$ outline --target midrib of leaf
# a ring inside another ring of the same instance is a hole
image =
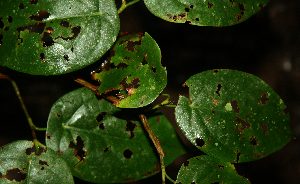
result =
[[[69,18],[76,18],[81,17],[79,18],[84,17],[91,17],[98,16],[100,17],[104,14],[100,12],[95,12],[97,13],[86,14],[80,15],[82,14],[77,14],[70,16],[62,16],[58,17],[50,15],[49,18],[43,20],[40,22],[48,22],[54,20],[56,20],[57,18],[57,20]]]

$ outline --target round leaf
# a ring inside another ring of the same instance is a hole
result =
[[[80,69],[98,60],[112,45],[115,41],[119,30],[119,19],[114,1],[110,0],[101,1],[97,0],[78,1],[62,0],[26,1],[19,0],[13,2],[7,1],[1,1],[0,6],[2,10],[0,14],[0,41],[0,64],[21,72],[38,75],[56,75],[69,72]]]
[[[72,170],[73,175],[87,181],[99,183],[116,183],[140,180],[157,173],[160,171],[159,157],[148,135],[139,119],[135,114],[137,110],[127,109],[120,109],[112,105],[107,101],[103,99],[98,100],[92,91],[82,88],[71,92],[60,98],[53,106],[49,115],[47,132],[46,137],[46,145],[60,153]],[[148,122],[153,131],[158,137],[164,151],[166,155],[165,160],[166,165],[170,164],[174,159],[186,152],[172,125],[162,114],[157,111],[151,113],[145,114],[148,118]]]
[[[49,148],[38,156],[32,150],[34,147],[34,143],[30,141],[21,140],[8,144],[2,147],[0,151],[0,177],[0,183],[3,184],[17,183],[36,184],[43,184],[47,183],[51,184],[55,183],[59,183],[74,184],[73,177],[65,161],[55,152]]]
[[[167,75],[166,68],[161,65],[161,57],[160,50],[156,42],[150,35],[146,33],[145,36],[139,35],[130,35],[122,37],[117,41],[114,47],[115,55],[111,58],[110,63],[116,66],[107,71],[103,71],[94,74],[94,78],[102,83],[98,89],[100,93],[107,93],[113,90],[127,90],[126,94],[121,97],[114,105],[121,108],[135,108],[145,106],[154,101],[165,87],[167,83]]]
[[[176,120],[186,137],[201,150],[222,160],[233,163],[236,162],[245,162],[259,159],[268,155],[280,149],[292,138],[292,134],[289,123],[289,116],[286,111],[286,106],[280,97],[264,81],[253,75],[238,71],[224,69],[222,70],[211,70],[196,74],[187,80],[185,84],[190,87],[190,100],[183,96],[180,97],[178,104],[175,110]]]
[[[180,182],[184,184],[191,183],[212,183],[235,184],[249,184],[250,182],[246,179],[245,179],[236,173],[234,165],[228,162],[224,162],[209,156],[205,155],[201,156],[200,156],[192,158],[188,160],[189,162],[188,166],[182,165],[179,171],[177,178],[176,183]]]
[[[201,26],[229,26],[245,21],[257,12],[263,7],[264,7],[269,0],[229,0],[225,1],[215,0],[175,0],[144,0],[147,7],[153,14],[167,21],[178,23],[184,23],[188,21],[191,24]]]

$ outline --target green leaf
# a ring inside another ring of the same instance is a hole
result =
[[[147,105],[154,101],[165,87],[167,83],[167,75],[166,68],[161,65],[161,55],[159,47],[153,38],[147,33],[143,36],[138,34],[124,36],[118,39],[114,47],[115,55],[111,58],[110,63],[116,66],[107,71],[103,71],[94,74],[94,78],[102,83],[98,89],[100,93],[107,93],[113,90],[126,90],[126,94],[121,97],[114,105],[121,108],[133,108],[142,107]]]
[[[0,17],[0,46],[0,65],[9,67],[14,70],[30,74],[41,75],[56,75],[73,71],[80,69],[97,61],[112,45],[115,41],[119,30],[119,19],[114,1],[110,0],[101,1],[97,0],[78,1],[62,0],[26,1],[20,0],[16,0],[12,3],[11,1],[0,1],[1,10]]]
[[[236,173],[234,165],[228,162],[224,162],[209,156],[205,155],[201,156],[199,156],[192,158],[188,160],[189,162],[188,166],[184,166],[183,164],[179,171],[177,178],[176,183],[180,182],[184,184],[193,183],[211,183],[234,184],[249,184],[250,182],[246,179],[245,179]]]
[[[229,0],[225,1],[215,0],[162,0],[143,0],[148,9],[155,15],[167,21],[178,23],[182,23],[189,22],[193,25],[204,26],[229,26],[245,21],[257,12],[269,2],[269,0]]]
[[[224,69],[220,70],[211,70],[196,74],[187,80],[185,84],[190,87],[190,100],[183,96],[181,96],[175,111],[176,120],[186,137],[201,150],[223,161],[234,163],[235,162],[244,162],[256,160],[266,156],[282,148],[293,136],[289,124],[290,118],[286,110],[285,104],[275,91],[263,81],[259,78],[250,74],[238,71]]]
[[[88,89],[80,88],[65,95],[58,100],[53,106],[49,115],[47,132],[46,137],[46,145],[60,153],[72,170],[73,175],[87,181],[99,183],[115,183],[133,181],[139,180],[150,176],[160,171],[160,167],[158,155],[154,147],[136,113],[138,113],[136,109],[120,109],[112,105],[107,101],[103,99],[97,99],[95,94]],[[170,164],[174,159],[186,151],[170,122],[162,114],[157,111],[152,111],[152,113],[145,114],[148,119],[148,123],[158,137],[164,151],[166,155],[165,160],[166,165]]]
[[[20,140],[3,146],[0,150],[0,177],[0,183],[3,184],[21,183],[32,184],[43,184],[47,183],[51,184],[56,183],[61,183],[72,184],[74,183],[72,175],[69,168],[64,160],[55,152],[49,148],[38,156],[33,152],[34,146],[34,142],[24,140]]]

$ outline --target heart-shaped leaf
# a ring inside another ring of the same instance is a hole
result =
[[[119,19],[114,1],[110,0],[101,1],[97,0],[76,1],[64,0],[24,1],[22,0],[11,1],[0,1],[1,12],[0,17],[0,65],[25,73],[39,75],[55,75],[69,72],[80,69],[95,62],[110,48],[115,41],[119,30]]]
[[[293,136],[290,128],[289,121],[290,117],[286,111],[286,107],[283,101],[274,90],[258,77],[247,73],[231,70],[224,69],[220,70],[212,70],[199,73],[189,78],[185,84],[190,87],[190,100],[183,96],[181,96],[175,111],[176,120],[186,137],[201,150],[223,161],[234,163],[252,161],[266,156],[282,148]]]
[[[228,1],[220,0],[162,0],[144,0],[147,7],[153,14],[167,21],[177,23],[181,23],[190,22],[190,24],[201,26],[229,26],[245,21],[257,12],[263,7],[264,7],[269,0],[226,0]]]
[[[160,172],[160,164],[158,155],[149,137],[137,115],[137,110],[131,109],[120,109],[112,105],[107,101],[103,99],[98,100],[93,92],[87,89],[81,88],[64,95],[53,106],[49,115],[46,139],[47,146],[62,154],[72,171],[73,175],[87,181],[99,183],[116,183],[140,180]],[[157,135],[166,156],[165,159],[166,166],[180,155],[185,153],[185,149],[171,124],[162,114],[157,111],[144,114],[148,118],[148,122],[153,131]]]
[[[60,155],[49,148],[38,156],[33,152],[34,148],[34,143],[30,141],[21,140],[8,144],[4,146],[0,150],[0,183],[3,184],[19,183],[34,184],[38,183],[49,184],[57,183],[72,184],[74,183],[72,175],[69,168],[64,160],[60,156]]]

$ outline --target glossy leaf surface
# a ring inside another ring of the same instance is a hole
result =
[[[179,171],[177,178],[176,183],[180,182],[184,184],[191,183],[212,183],[235,184],[249,184],[250,182],[246,179],[236,173],[234,165],[228,162],[224,162],[214,158],[207,155],[203,155],[201,156],[195,157],[188,160],[189,164],[186,166],[182,165]]]
[[[161,65],[161,55],[160,50],[156,42],[147,32],[144,36],[138,34],[134,35],[129,35],[121,37],[116,43],[114,47],[115,55],[111,58],[110,63],[115,67],[110,67],[107,71],[103,71],[94,74],[94,78],[102,83],[99,88],[99,93],[107,93],[113,90],[126,90],[126,94],[122,95],[119,101],[114,104],[115,106],[123,108],[134,108],[146,106],[155,100],[167,84],[167,75],[166,68]]]
[[[42,154],[38,156],[31,150],[34,148],[34,143],[30,141],[21,140],[8,144],[2,147],[0,151],[0,177],[0,183],[3,184],[21,183],[32,184],[48,184],[59,183],[74,184],[73,177],[65,161],[55,152],[49,148],[44,152],[40,153]]]
[[[78,1],[60,0],[28,1],[17,0],[13,1],[0,1],[1,10],[0,15],[0,64],[21,72],[38,75],[55,75],[69,72],[80,69],[98,60],[112,45],[116,39],[119,29],[119,19],[115,5],[113,0],[107,0],[103,1],[97,0]]]
[[[188,21],[191,24],[201,26],[229,26],[245,21],[257,12],[263,7],[264,7],[269,0],[226,0],[228,1],[220,0],[179,0],[163,0],[165,1],[157,0],[144,0],[147,7],[153,14],[167,21],[178,23],[184,23]]]
[[[87,89],[82,88],[71,92],[60,98],[52,107],[49,117],[46,138],[46,145],[60,153],[72,170],[73,175],[87,181],[99,183],[116,183],[140,180],[150,176],[159,172],[160,168],[159,160],[157,152],[137,116],[139,110],[125,109],[120,109],[112,105],[107,101],[103,99],[97,99],[94,93]],[[146,114],[150,126],[159,139],[163,149],[166,155],[165,160],[166,165],[169,164],[180,155],[186,152],[173,127],[167,119],[157,111],[154,112]]]
[[[211,70],[196,74],[187,80],[185,84],[190,87],[190,100],[183,96],[181,96],[175,111],[176,120],[186,137],[201,150],[223,161],[234,163],[252,161],[266,156],[282,148],[293,136],[290,127],[289,115],[286,111],[286,107],[284,103],[277,93],[270,88],[264,81],[253,75],[238,71],[222,69],[224,70]]]

